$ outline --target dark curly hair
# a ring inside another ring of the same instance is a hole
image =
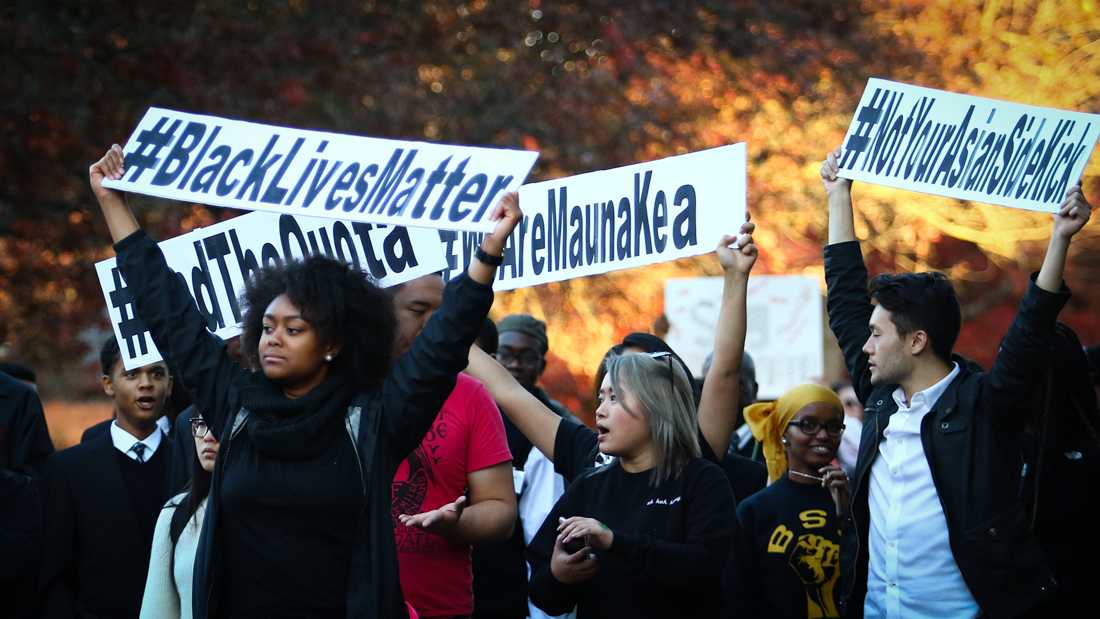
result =
[[[270,303],[284,293],[302,313],[302,317],[316,329],[324,345],[337,345],[342,349],[332,362],[333,370],[342,370],[361,390],[379,386],[389,369],[395,330],[395,318],[390,297],[377,285],[367,273],[325,256],[313,256],[306,259],[263,268],[249,281],[241,298],[245,311],[241,340],[241,352],[252,367],[260,367],[258,346],[263,330],[263,315]]]
[[[961,327],[961,311],[954,287],[947,276],[938,272],[922,272],[918,273],[884,274],[876,277],[869,283],[869,293],[873,300],[891,313],[890,317],[901,337],[922,329],[928,334],[931,350],[936,357],[947,363],[951,363],[951,354]]]

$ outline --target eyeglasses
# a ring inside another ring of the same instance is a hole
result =
[[[193,418],[190,420],[191,426],[191,432],[194,438],[204,438],[209,432],[209,428],[205,421],[201,418]]]
[[[825,429],[827,434],[831,436],[839,436],[845,428],[845,424],[837,420],[831,420],[823,424],[815,419],[809,418],[804,418],[799,420],[792,420],[788,425],[797,427],[805,434],[809,436],[815,436],[821,428]]]
[[[660,351],[656,352],[648,353],[651,358],[655,359],[659,359],[663,358],[667,359],[668,370],[670,389],[673,394],[675,394],[672,360],[672,353],[665,351]]]
[[[525,349],[517,351],[509,348],[500,348],[495,355],[496,359],[503,365],[509,364],[515,362],[524,366],[533,366],[537,365],[540,358],[539,353],[533,350]]]

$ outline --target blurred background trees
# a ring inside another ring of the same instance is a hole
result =
[[[139,3],[17,0],[0,9],[4,96],[0,101],[0,358],[21,359],[38,369],[46,399],[78,399],[95,393],[96,370],[87,364],[106,329],[102,297],[91,264],[112,254],[86,180],[86,168],[114,141],[122,142],[147,107],[154,105],[270,123],[375,136],[537,149],[542,152],[531,181],[610,167],[746,140],[750,155],[749,200],[763,254],[756,272],[822,275],[820,252],[826,223],[817,167],[825,153],[840,142],[867,77],[876,76],[977,95],[1096,112],[1100,88],[1100,14],[1093,0],[785,2],[639,0],[631,3],[599,1],[339,2],[280,1]],[[968,319],[958,350],[988,366],[1032,270],[1038,267],[1048,233],[1049,216],[862,185],[856,188],[857,227],[874,270],[939,269],[955,278]],[[587,409],[591,374],[606,348],[629,330],[650,330],[662,313],[665,278],[718,273],[713,257],[701,258],[500,294],[494,316],[523,310],[548,319],[551,337],[550,391],[574,408]],[[1100,225],[1093,223],[1072,247],[1068,279],[1076,294],[1064,317],[1089,343],[1100,339]],[[139,198],[143,219],[161,239],[239,212]],[[1085,184],[1092,203],[1100,201],[1096,188]]]

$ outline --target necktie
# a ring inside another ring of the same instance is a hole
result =
[[[144,452],[147,448],[145,444],[138,442],[140,443],[135,443],[131,449],[136,455],[136,460],[141,463],[145,462]]]

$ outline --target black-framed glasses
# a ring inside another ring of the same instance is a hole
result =
[[[815,419],[811,418],[805,418],[798,420],[793,420],[787,425],[797,427],[805,434],[809,436],[813,436],[817,434],[821,428],[825,429],[827,434],[831,436],[839,436],[845,428],[845,424],[838,420],[832,420],[822,423]]]
[[[675,393],[674,380],[672,362],[672,353],[665,351],[658,351],[647,354],[654,359],[667,359],[668,372],[670,389],[674,395]]]
[[[503,365],[517,362],[521,365],[528,366],[534,366],[538,364],[540,357],[539,353],[534,350],[528,349],[515,350],[505,347],[499,348],[495,355],[496,359]]]
[[[200,417],[195,417],[190,420],[192,436],[200,439],[205,437],[209,432],[209,428],[205,421]]]

